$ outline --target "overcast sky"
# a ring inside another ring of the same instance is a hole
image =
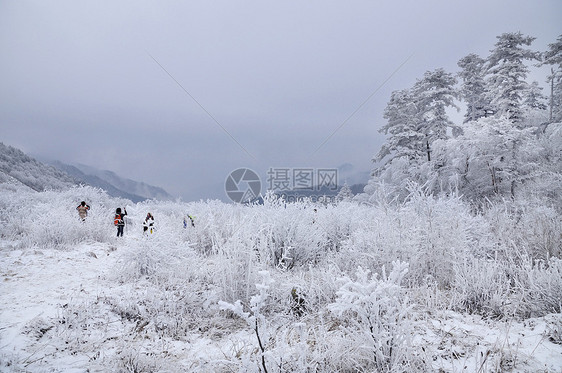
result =
[[[0,140],[33,155],[115,171],[122,176],[156,185],[185,200],[215,198],[225,199],[223,184],[230,171],[240,167],[252,168],[263,177],[270,167],[335,168],[346,164],[354,166],[350,174],[340,174],[340,181],[370,171],[372,159],[385,139],[377,130],[384,124],[383,111],[392,91],[409,87],[426,71],[441,67],[456,73],[458,60],[471,52],[486,57],[501,33],[518,31],[538,38],[531,47],[542,51],[562,33],[562,1],[339,1],[96,1],[0,1]],[[372,96],[342,127],[344,121]]]

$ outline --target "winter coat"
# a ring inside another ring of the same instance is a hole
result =
[[[127,214],[127,212],[126,211],[119,214],[115,214],[114,220],[115,224],[115,225],[119,226],[123,226],[125,225],[124,218]]]
[[[87,205],[81,206],[83,205],[78,205],[76,208],[76,209],[78,212],[81,219],[85,219],[87,217],[87,213],[90,208],[90,206],[86,204]]]
[[[143,224],[144,227],[152,227],[154,224],[154,219],[151,215],[150,217],[147,216],[144,221]]]

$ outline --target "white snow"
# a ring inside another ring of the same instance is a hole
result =
[[[122,239],[113,238],[112,211],[125,203],[90,188],[40,193],[6,188],[0,198],[10,218],[3,220],[0,252],[0,372],[198,372],[263,371],[263,363],[271,371],[373,371],[376,365],[392,371],[493,372],[560,372],[562,368],[562,314],[549,312],[558,295],[557,261],[526,270],[526,261],[516,265],[501,259],[501,251],[494,251],[497,258],[484,260],[480,253],[503,246],[501,237],[490,243],[489,226],[507,224],[509,216],[470,217],[459,200],[437,200],[427,196],[398,207],[365,207],[349,203],[312,209],[308,203],[285,205],[269,201],[264,206],[246,207],[211,201],[196,203],[149,202],[126,205],[130,223]],[[72,206],[84,193],[93,208],[85,224],[80,223]],[[149,210],[156,218],[156,233],[143,237],[141,221]],[[505,269],[520,282],[528,272],[534,286],[521,282],[514,288],[501,281]],[[195,227],[182,228],[184,214],[195,216]],[[487,288],[475,279],[490,270]],[[522,289],[542,289],[542,299]],[[401,260],[400,272],[391,272],[395,260]],[[33,206],[42,206],[35,215],[26,213]],[[296,306],[292,290],[304,300]],[[432,226],[427,225],[426,210],[431,212]],[[500,296],[487,298],[490,291]]]

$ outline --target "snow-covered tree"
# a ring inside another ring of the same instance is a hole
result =
[[[462,70],[458,74],[462,81],[462,87],[460,93],[461,98],[466,102],[467,106],[464,122],[473,121],[486,116],[489,110],[489,103],[487,99],[485,77],[486,71],[485,66],[486,60],[475,54],[470,54],[458,61],[458,65]]]
[[[457,92],[454,86],[457,82],[455,77],[451,73],[447,73],[444,69],[440,68],[433,71],[429,71],[425,73],[423,78],[417,81],[413,89],[413,95],[418,111],[418,131],[424,134],[426,138],[426,148],[428,157],[428,161],[431,160],[430,151],[430,146],[433,141],[441,139],[442,140],[448,138],[447,129],[452,128],[454,134],[458,134],[459,129],[448,117],[446,113],[446,107],[453,107],[458,109],[454,102],[457,97]]]
[[[456,92],[454,87],[456,80],[452,74],[446,72],[442,69],[425,72],[423,78],[417,81],[412,89],[393,92],[390,100],[385,110],[384,117],[388,122],[378,131],[390,136],[374,160],[379,161],[388,156],[387,164],[395,158],[404,157],[410,160],[421,160],[426,157],[430,161],[430,147],[432,142],[439,139],[447,139],[447,128],[457,128],[446,114],[446,108],[451,106],[456,107],[454,103]]]
[[[370,185],[376,185],[379,181],[387,184],[395,188],[396,196],[404,197],[408,194],[407,186],[410,181],[422,184],[435,179],[435,164],[431,154],[433,144],[446,139],[452,134],[459,135],[462,131],[447,117],[446,107],[456,107],[454,101],[457,96],[455,88],[456,80],[452,74],[446,72],[442,69],[436,69],[425,73],[422,79],[418,80],[412,88],[393,92],[390,100],[385,110],[384,116],[387,122],[379,131],[389,136],[387,140],[373,161],[382,163],[372,174],[376,182]]]
[[[347,183],[346,181],[338,193],[336,198],[338,202],[345,201],[350,201],[353,199],[354,195],[351,189]]]
[[[522,119],[522,112],[521,105],[523,101],[525,93],[529,90],[529,85],[525,80],[528,74],[529,70],[524,61],[540,60],[540,54],[524,47],[530,45],[536,39],[530,36],[526,36],[519,32],[516,33],[505,33],[497,37],[498,40],[488,59],[488,79],[487,83],[492,106],[497,116],[505,116],[514,123],[520,123]]]
[[[386,143],[381,148],[378,154],[373,160],[380,161],[388,157],[385,163],[389,163],[392,159],[397,158],[404,157],[410,160],[414,160],[422,158],[423,154],[423,144],[425,136],[419,130],[418,110],[410,91],[406,89],[393,92],[384,112],[384,117],[388,122],[378,131],[388,136]]]
[[[529,86],[524,95],[524,98],[521,106],[523,114],[523,120],[526,127],[536,127],[548,121],[550,121],[548,115],[548,98],[542,92],[543,88],[539,86],[538,82],[534,81]]]
[[[543,88],[539,86],[538,82],[535,81],[530,84],[523,101],[523,105],[528,109],[541,110],[546,110],[548,106],[547,106],[546,102],[547,98],[542,92]]]
[[[550,86],[550,100],[549,104],[550,108],[550,122],[558,122],[562,121],[562,35],[560,35],[555,43],[549,44],[549,50],[543,54],[543,64],[551,65],[551,73],[549,76],[547,81]]]

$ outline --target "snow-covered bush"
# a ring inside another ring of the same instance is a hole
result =
[[[426,195],[420,188],[415,188],[407,201],[398,205],[381,208],[372,207],[366,208],[355,207],[354,214],[361,212],[361,223],[353,228],[349,239],[343,242],[344,249],[342,268],[347,270],[356,267],[357,263],[368,263],[370,268],[377,270],[384,265],[389,267],[394,259],[409,262],[409,270],[406,279],[410,286],[420,286],[435,282],[442,289],[449,287],[454,277],[453,265],[469,257],[486,255],[491,249],[488,229],[485,220],[470,213],[469,206],[458,197],[438,198]]]
[[[514,280],[514,285],[519,302],[513,312],[525,318],[532,317],[539,317],[551,313],[562,313],[562,260],[557,258],[552,258],[548,261],[535,261],[528,259],[521,265]]]
[[[381,278],[367,270],[358,268],[355,280],[345,277],[341,279],[341,286],[338,292],[336,301],[328,306],[340,323],[340,328],[351,342],[353,349],[345,352],[352,354],[352,358],[357,364],[353,369],[372,369],[378,371],[395,371],[412,370],[420,367],[421,361],[413,355],[410,343],[413,329],[409,322],[411,311],[407,297],[401,283],[408,269],[408,264],[394,261],[392,270],[387,274],[383,266]]]
[[[0,204],[3,208],[5,220],[2,224],[2,235],[10,239],[19,241],[22,247],[68,248],[80,242],[90,241],[101,242],[107,242],[111,236],[109,228],[113,225],[113,206],[117,201],[111,199],[101,190],[89,187],[76,187],[62,192],[50,191],[39,193],[26,191],[21,189],[14,192],[0,194]],[[91,207],[87,219],[83,222],[79,219],[76,207],[84,199]]]
[[[551,257],[562,257],[562,222],[561,215],[554,208],[542,205],[540,200],[505,202],[490,205],[485,211],[484,216],[490,228],[500,254],[507,259],[519,261],[528,255],[534,259],[547,260]]]
[[[475,313],[486,316],[498,318],[505,316],[508,309],[508,303],[512,301],[510,281],[505,264],[497,260],[481,258],[467,258],[462,262],[456,263],[454,267],[455,273],[453,285],[453,289],[452,308],[462,312]]]
[[[268,371],[267,366],[266,355],[269,348],[269,342],[272,330],[262,310],[266,307],[269,295],[268,292],[274,281],[266,270],[259,273],[263,277],[262,282],[256,285],[258,293],[251,297],[247,312],[244,308],[243,304],[238,300],[233,304],[221,301],[218,303],[221,307],[232,312],[236,315],[244,320],[250,328],[254,331],[258,346],[256,360],[256,365],[261,366],[266,373]]]

